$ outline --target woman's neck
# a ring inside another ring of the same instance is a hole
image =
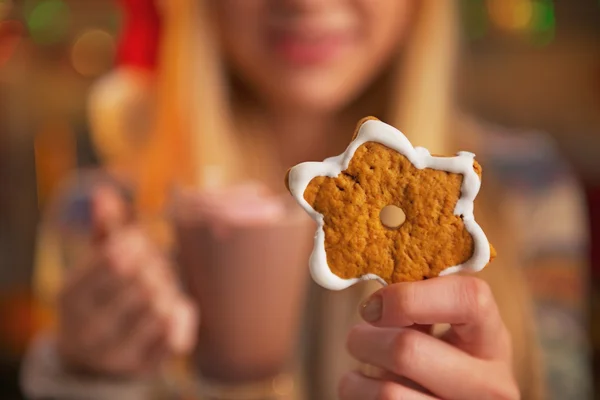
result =
[[[301,113],[285,113],[270,111],[264,109],[251,108],[238,109],[236,116],[236,130],[244,157],[247,178],[259,180],[276,189],[282,187],[281,183],[286,170],[296,164],[307,161],[318,161],[340,152],[347,146],[355,122],[345,123],[343,118],[332,115],[328,115]]]
[[[351,139],[357,123],[360,118],[371,115],[382,117],[384,101],[387,97],[383,78],[380,79],[356,100],[339,112],[322,112],[315,110],[279,108],[274,105],[268,105],[258,99],[245,87],[238,82],[233,93],[233,110],[236,131],[248,165],[248,173],[259,179],[274,180],[278,184],[286,169],[301,162],[308,161],[320,161],[328,157],[339,154],[345,149]]]
[[[253,101],[235,102],[234,113],[237,125],[236,130],[238,134],[244,137],[243,141],[254,145],[258,145],[276,157],[277,161],[286,167],[304,161],[321,159],[330,155],[332,151],[341,151],[340,143],[347,144],[353,128],[356,123],[355,118],[341,113],[283,109],[268,106],[255,100]]]
[[[266,121],[266,128],[276,151],[281,154],[283,160],[293,164],[310,159],[321,159],[336,149],[341,133],[344,132],[345,124],[342,117],[330,114],[306,113],[283,113],[273,112],[268,114]]]
[[[277,142],[279,148],[286,148],[290,151],[306,159],[323,158],[342,151],[349,143],[357,123],[360,119],[371,115],[384,118],[384,101],[388,98],[389,80],[388,74],[383,74],[358,98],[339,112],[323,112],[307,110],[281,110],[267,109],[263,114],[267,123],[268,132]]]

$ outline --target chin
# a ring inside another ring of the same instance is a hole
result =
[[[300,111],[314,113],[332,113],[340,111],[350,102],[353,97],[352,91],[344,88],[342,83],[339,85],[333,85],[311,84],[306,83],[302,84],[292,84],[288,85],[282,84],[278,89],[278,93],[272,97],[273,106],[280,107],[284,104],[286,108]]]

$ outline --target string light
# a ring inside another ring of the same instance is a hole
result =
[[[507,31],[522,31],[528,29],[533,15],[533,3],[529,0],[488,0],[487,5],[488,11],[491,19],[497,27]]]
[[[487,12],[492,23],[499,29],[509,33],[516,33],[527,39],[529,43],[538,46],[545,46],[553,41],[555,34],[555,19],[554,4],[552,0],[486,0]]]
[[[0,20],[0,67],[2,67],[5,63],[9,61],[18,43],[23,30],[21,23],[17,21],[9,20]]]
[[[552,42],[555,36],[555,27],[556,23],[555,18],[554,3],[550,0],[537,0],[533,2],[533,16],[530,29],[530,42],[535,45],[540,46],[544,46]]]
[[[71,62],[75,70],[84,77],[92,77],[100,75],[110,68],[115,54],[115,38],[109,33],[100,29],[92,29],[84,32],[78,36],[73,45],[71,52]]]
[[[70,10],[67,4],[61,0],[44,0],[34,5],[28,16],[27,22],[32,38],[36,43],[45,45],[58,43],[67,35],[69,28]]]

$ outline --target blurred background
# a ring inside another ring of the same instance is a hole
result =
[[[496,162],[505,164],[505,179],[515,182],[513,201],[502,206],[512,209],[516,220],[525,215],[534,223],[518,234],[524,236],[524,250],[534,262],[527,271],[536,300],[544,345],[556,350],[549,352],[559,366],[561,352],[571,351],[563,338],[581,334],[568,329],[572,318],[582,321],[586,333],[573,344],[600,350],[600,283],[600,239],[600,0],[460,0],[464,40],[458,85],[461,107],[498,134],[498,140],[490,145],[505,155]],[[43,303],[33,299],[36,229],[51,193],[73,170],[97,165],[97,157],[90,136],[86,107],[91,85],[115,66],[124,18],[117,4],[109,0],[0,0],[0,399],[20,398],[18,387],[18,368],[28,340],[37,330],[52,323],[52,314]],[[587,373],[585,367],[598,364],[592,352],[582,365],[560,365],[573,371],[574,380],[559,383],[563,385],[579,385],[576,376]],[[545,153],[559,154],[565,162],[561,168],[544,164]],[[133,119],[144,120],[144,110],[129,110]],[[548,200],[543,211],[536,206],[535,196]],[[567,258],[574,268],[554,267]],[[596,381],[600,388],[600,370],[595,370]]]

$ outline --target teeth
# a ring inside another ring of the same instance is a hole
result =
[[[329,12],[327,15],[317,16],[298,14],[272,14],[267,23],[269,25],[274,28],[285,32],[296,33],[310,37],[317,37],[322,35],[311,33],[316,32],[337,32],[350,30],[356,25],[356,21],[351,14],[344,12]]]

